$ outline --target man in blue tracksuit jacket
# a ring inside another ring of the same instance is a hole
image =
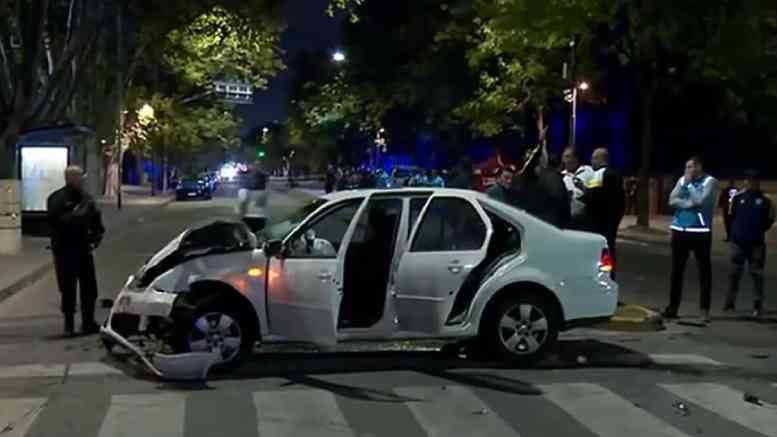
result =
[[[717,180],[703,172],[702,163],[698,157],[693,157],[686,162],[685,173],[678,181],[670,195],[669,204],[675,211],[671,227],[672,233],[672,266],[670,292],[670,302],[664,313],[666,318],[676,318],[682,298],[683,277],[689,253],[693,252],[699,266],[700,280],[700,306],[703,320],[709,323],[709,315],[711,292],[711,248],[714,213],[720,185]]]
[[[763,313],[764,287],[763,271],[766,257],[765,234],[771,227],[775,221],[775,209],[770,199],[761,191],[757,172],[751,170],[746,173],[746,179],[745,190],[734,196],[730,204],[731,228],[732,269],[730,280],[730,286],[724,309],[728,313],[734,311],[740,281],[746,261],[753,280],[755,295],[753,316],[757,318],[761,317]]]

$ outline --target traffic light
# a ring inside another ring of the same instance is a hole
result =
[[[257,151],[257,157],[260,158],[264,158],[266,157],[266,153],[264,149],[260,148],[258,148]]]

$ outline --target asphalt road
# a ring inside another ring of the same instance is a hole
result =
[[[631,436],[777,436],[777,324],[717,318],[706,328],[672,324],[663,332],[637,333],[578,330],[563,335],[558,354],[533,369],[512,369],[499,364],[440,352],[436,342],[398,342],[385,346],[351,344],[325,352],[303,347],[257,349],[254,360],[234,374],[213,376],[207,383],[169,384],[151,378],[128,357],[108,357],[95,336],[63,340],[55,281],[51,275],[0,304],[0,437],[45,436],[319,436]],[[117,229],[96,255],[101,297],[113,298],[131,271],[189,224],[232,215],[233,198],[220,196],[209,202],[176,202],[151,213],[124,229]],[[621,246],[621,283],[625,298],[661,305],[666,296],[668,261],[666,248],[625,242]],[[302,202],[300,194],[274,191],[271,196],[271,210],[280,215]],[[687,312],[692,313],[697,292],[690,280]],[[725,259],[716,259],[716,276],[726,267]],[[745,401],[745,392],[757,398],[761,405]],[[716,283],[716,296],[723,285]]]

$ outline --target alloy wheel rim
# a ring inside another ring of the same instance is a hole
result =
[[[549,330],[547,317],[541,309],[531,304],[523,303],[511,307],[502,313],[498,329],[500,340],[505,348],[515,355],[529,355],[537,352],[547,340]]]
[[[221,357],[220,363],[228,362],[234,359],[239,353],[242,343],[242,333],[239,324],[236,320],[227,314],[216,312],[201,315],[194,324],[192,331],[189,337],[189,348],[191,352],[207,352],[218,351]]]

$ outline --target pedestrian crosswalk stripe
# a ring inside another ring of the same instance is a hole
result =
[[[112,396],[110,405],[101,426],[98,437],[135,436],[151,436],[182,437],[184,428],[184,414],[186,398],[183,394],[169,394],[127,395],[116,395]]]
[[[253,396],[257,415],[259,434],[263,437],[311,436],[324,437],[354,437],[353,433],[337,403],[335,396],[330,392],[322,390],[289,390],[285,391],[255,392]]]
[[[68,376],[106,375],[113,374],[122,374],[122,372],[115,368],[99,362],[84,362],[82,363],[75,363],[71,365],[68,371]]]
[[[30,364],[28,365],[24,365],[5,367],[0,367],[0,379],[11,378],[24,378],[47,377],[60,377],[64,376],[65,370],[65,364]]]
[[[0,434],[4,437],[24,437],[32,424],[42,409],[46,402],[46,398],[30,398],[28,399],[0,399]]]
[[[724,364],[722,363],[704,356],[692,354],[650,354],[649,357],[654,363],[664,365],[698,365],[721,366]]]
[[[770,437],[777,437],[777,406],[772,404],[754,405],[743,400],[744,393],[723,385],[711,383],[695,383],[693,384],[659,384],[660,387],[679,397],[696,404],[744,427]]]
[[[476,395],[466,388],[458,386],[450,387],[424,387],[402,388],[394,390],[399,395],[420,400],[405,403],[416,419],[430,437],[471,436],[508,437],[520,435],[499,417],[488,410],[486,406]]]
[[[538,386],[545,393],[544,397],[558,406],[593,432],[602,437],[688,437],[688,435],[643,410],[636,407],[630,402],[605,388],[595,384],[585,383],[574,383],[570,384],[555,384]]]

